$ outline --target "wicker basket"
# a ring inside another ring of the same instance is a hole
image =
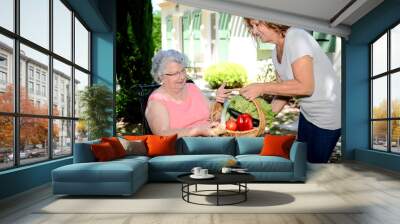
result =
[[[237,131],[225,130],[223,134],[222,133],[223,136],[244,137],[256,137],[261,135],[264,134],[266,123],[265,116],[261,109],[259,104],[256,100],[252,100],[257,109],[257,110],[259,117],[259,126],[247,131]],[[221,113],[223,106],[219,103],[217,103],[213,105],[211,114],[211,118],[214,122],[215,121],[220,119],[222,114]]]

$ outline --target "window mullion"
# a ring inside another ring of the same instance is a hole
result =
[[[49,85],[48,86],[48,93],[50,94],[47,94],[49,99],[48,101],[49,107],[48,111],[50,118],[49,116],[48,123],[48,145],[49,159],[53,159],[53,120],[52,118],[53,114],[53,94],[51,94],[53,89],[53,59],[52,55],[49,55],[49,62],[48,81]],[[49,48],[50,52],[53,52],[53,0],[49,0]]]
[[[14,74],[14,113],[17,115],[20,111],[20,107],[19,103],[20,99],[20,44],[19,38],[15,38],[14,41],[14,52],[13,50],[14,58],[13,68]],[[13,136],[14,140],[14,157],[13,155],[14,161],[14,166],[19,166],[20,162],[19,143],[20,137],[19,139],[20,133],[20,119],[18,116],[14,116],[14,130],[13,128],[14,134]],[[19,16],[20,0],[14,0],[14,30],[18,36],[20,31],[20,27],[19,20],[20,22]]]
[[[392,118],[391,107],[391,73],[388,73],[387,76],[387,87],[388,91],[387,93],[388,101],[387,106],[388,114],[388,118]],[[391,39],[390,34],[390,29],[387,33],[387,47],[388,45],[387,54],[387,71],[390,71],[390,53],[391,49],[390,40]],[[388,129],[387,127],[388,133],[388,152],[391,152],[391,141],[392,143],[391,136],[392,122],[390,119],[388,122]]]
[[[72,97],[71,114],[72,112],[71,117],[75,118],[75,23],[74,19],[75,17],[75,13],[76,12],[72,11],[71,21],[72,25],[71,34],[72,35],[71,42],[72,49],[71,50],[71,55],[72,65],[74,65],[70,68],[72,69],[71,74],[71,85]],[[72,127],[71,134],[71,145],[72,155],[74,154],[75,132],[76,121],[74,119],[71,123]]]

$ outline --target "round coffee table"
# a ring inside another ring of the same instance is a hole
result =
[[[238,204],[247,200],[247,193],[249,190],[246,184],[255,180],[254,176],[248,173],[231,173],[225,174],[219,173],[213,174],[215,177],[211,179],[194,179],[190,177],[191,173],[186,174],[178,175],[177,180],[182,183],[182,199],[187,202],[190,203],[202,205],[217,205],[217,206]],[[190,200],[190,196],[216,197],[216,204],[206,204],[194,202]],[[221,197],[231,197],[234,196],[240,196],[239,200],[229,203],[221,203]],[[209,190],[198,190],[196,185],[215,185],[217,189]],[[220,189],[220,185],[234,185],[238,186],[237,190],[228,190]],[[192,185],[196,186],[194,191],[190,191],[190,186],[194,186]],[[214,192],[216,194],[205,194],[210,192]]]

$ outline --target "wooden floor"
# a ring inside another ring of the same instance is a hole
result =
[[[400,224],[400,174],[386,171],[357,163],[314,165],[309,168],[308,183],[316,183],[335,193],[349,203],[354,201],[366,204],[361,213],[353,214],[235,214],[115,214],[39,214],[33,213],[37,208],[53,200],[49,184],[13,197],[0,202],[0,223],[25,223],[29,224],[76,223],[92,224],[96,223],[113,224],[159,224],[184,224],[188,223],[199,224],[215,224],[226,223],[230,224],[277,223],[302,223],[306,224],[321,223],[359,223]],[[314,203],[322,203],[317,201]]]

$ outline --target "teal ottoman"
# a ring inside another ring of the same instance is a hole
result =
[[[139,188],[147,182],[148,178],[148,168],[147,157],[141,157],[137,158],[127,157],[116,161],[100,162],[76,163],[60,167],[52,171],[53,187],[53,193],[56,194],[81,195],[131,195],[136,192]]]

